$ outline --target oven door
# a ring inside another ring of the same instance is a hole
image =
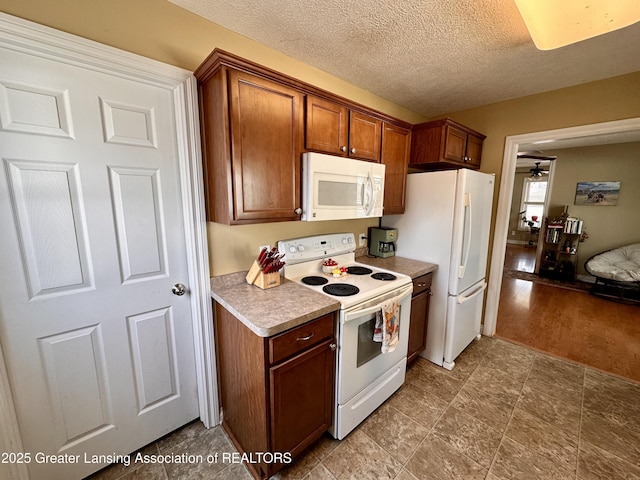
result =
[[[381,296],[373,300],[344,311],[341,318],[338,383],[338,403],[343,405],[368,386],[372,384],[401,361],[407,355],[412,284]],[[400,322],[399,341],[394,351],[385,353],[381,352],[382,343],[373,341],[376,314],[380,309],[380,304],[386,300],[398,296],[400,311]]]

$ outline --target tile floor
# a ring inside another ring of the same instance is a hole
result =
[[[640,479],[640,385],[498,339],[484,337],[465,350],[451,373],[421,358],[409,368],[405,385],[342,442],[325,436],[293,464],[274,478],[280,479],[395,479],[399,480],[506,479],[580,479]],[[251,479],[242,464],[214,463],[140,465],[136,467],[111,466],[92,476],[91,480],[172,479]],[[195,422],[143,449],[144,453],[203,454],[235,451],[221,428],[205,430],[199,422]]]

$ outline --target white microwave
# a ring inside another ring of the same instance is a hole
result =
[[[309,152],[303,154],[302,174],[303,178],[303,206],[302,221],[314,221],[381,217],[383,213],[384,183],[385,177],[385,165],[376,163],[329,155]]]

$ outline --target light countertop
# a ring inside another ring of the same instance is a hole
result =
[[[245,280],[246,272],[239,272],[211,278],[211,297],[223,306],[256,334],[262,337],[269,337],[317,318],[340,309],[340,302],[330,297],[323,295],[296,283],[282,278],[279,286],[263,290],[257,286],[248,284]]]
[[[211,277],[211,296],[257,335],[263,337],[269,337],[340,309],[340,302],[333,298],[316,292],[308,288],[283,278],[281,285],[264,290],[245,281],[246,271]],[[376,257],[358,256],[357,262],[405,274],[413,278],[435,271],[437,266],[429,263],[398,257],[380,258]]]

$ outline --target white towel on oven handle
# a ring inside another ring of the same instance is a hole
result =
[[[381,350],[382,353],[388,353],[394,351],[399,341],[400,317],[399,313],[400,307],[399,296],[382,302],[380,310],[376,314],[376,321],[373,340],[382,343]]]

